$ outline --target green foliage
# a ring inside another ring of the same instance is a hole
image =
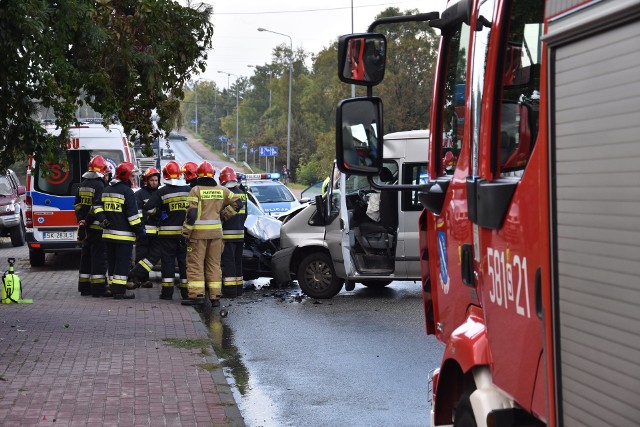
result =
[[[318,181],[325,179],[330,173],[332,164],[335,157],[335,132],[331,131],[320,134],[317,140],[318,142],[316,151],[309,157],[308,161],[303,162],[298,168],[296,173],[297,181],[306,185],[310,185]]]
[[[277,146],[280,154],[276,160],[277,171],[286,163],[289,69],[289,56],[293,53],[291,152],[291,165],[296,181],[309,185],[326,178],[335,157],[335,124],[336,106],[341,99],[351,98],[351,86],[340,82],[337,73],[337,41],[311,57],[312,66],[309,70],[305,65],[308,54],[301,50],[291,52],[287,43],[274,48],[271,63],[255,67],[255,74],[248,79],[240,78],[227,89],[220,90],[212,85],[198,84],[198,133],[215,148],[219,137],[222,133],[235,142],[236,132],[236,87],[238,92],[239,115],[239,139],[257,150],[259,146]],[[384,132],[388,133],[397,131],[428,128],[438,42],[439,38],[427,23],[412,22],[379,26],[377,30],[383,32],[388,38],[386,79],[372,91],[384,101]],[[185,122],[189,123],[194,117],[194,97],[192,87],[187,92],[182,108]],[[398,8],[388,8],[376,17],[395,16],[402,14]],[[365,87],[356,87],[356,96],[366,96]],[[216,129],[210,135],[208,129]],[[414,14],[415,10],[403,14]]]
[[[163,131],[168,131],[180,123],[179,108],[184,84],[193,73],[204,70],[207,49],[211,47],[213,27],[209,20],[212,10],[210,6],[186,7],[173,0],[23,0],[0,3],[0,48],[4,53],[0,75],[0,96],[4,100],[0,112],[0,135],[4,147],[0,161],[0,169],[36,153],[38,162],[60,160],[68,134],[67,129],[76,123],[76,110],[85,103],[108,121],[120,121],[129,137],[148,144]],[[43,118],[52,118],[63,131],[58,138],[47,135],[39,121]],[[153,128],[151,118],[153,108],[159,114],[158,129]]]

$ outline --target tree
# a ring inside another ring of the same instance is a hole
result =
[[[385,133],[416,129],[427,129],[429,125],[429,112],[431,104],[433,83],[437,56],[438,37],[427,22],[407,22],[397,24],[381,25],[375,30],[384,34],[387,38],[387,61],[384,81],[374,88],[374,94],[381,97],[384,101],[384,107],[385,115],[384,119]],[[375,18],[415,14],[418,10],[408,10],[403,13],[397,8],[389,7]]]
[[[0,3],[0,48],[3,54],[0,70],[0,135],[4,146],[0,160],[0,169],[37,152],[36,160],[40,163],[47,161],[58,162],[63,158],[69,127],[76,123],[76,110],[85,103],[103,116],[107,122],[120,121],[129,137],[147,144],[179,123],[179,101],[183,94],[182,87],[193,72],[204,70],[208,50],[211,46],[213,27],[209,20],[212,10],[209,5],[183,6],[172,0],[23,0]],[[52,113],[57,126],[63,130],[59,137],[50,136],[44,130],[36,113],[39,109]],[[152,127],[151,116],[154,108],[159,115],[158,128]]]

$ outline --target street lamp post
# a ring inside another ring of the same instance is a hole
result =
[[[238,86],[237,81],[240,76],[224,71],[217,70],[218,73],[227,74],[228,78],[228,89],[229,87],[229,78],[232,74],[236,79],[236,145],[237,151],[240,147],[239,140],[239,107]],[[229,146],[227,143],[227,155],[230,156],[229,150]]]
[[[286,162],[287,170],[291,169],[290,168],[291,140],[291,107],[292,85],[292,70],[293,52],[292,39],[289,35],[273,31],[263,28],[258,28],[258,31],[263,32],[268,32],[287,37],[290,39],[290,46],[289,69],[289,85],[288,108],[288,113],[287,136],[287,155]]]
[[[195,95],[195,130],[196,136],[198,133],[198,101],[197,90],[197,86],[199,79],[195,81],[194,89]]]

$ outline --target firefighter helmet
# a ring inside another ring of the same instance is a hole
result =
[[[102,156],[98,155],[90,159],[88,171],[91,172],[95,172],[100,177],[102,177],[110,172],[108,163]]]
[[[197,178],[197,171],[198,167],[197,163],[190,161],[184,164],[182,168],[182,172],[186,181],[190,181]]]
[[[139,175],[139,171],[137,167],[133,163],[129,162],[122,162],[116,167],[115,174],[115,179],[122,181],[128,181],[133,176]]]
[[[179,164],[175,161],[170,161],[164,166],[163,171],[163,176],[164,180],[179,179],[182,172]]]
[[[150,168],[147,168],[142,177],[143,179],[143,183],[146,184],[148,183],[148,179],[153,175],[157,175],[158,179],[160,179],[160,173],[157,169],[153,167],[148,167]]]
[[[220,175],[219,176],[221,184],[223,184],[229,181],[237,181],[237,177],[235,172],[231,167],[227,166],[220,171]]]
[[[203,177],[213,178],[215,173],[215,169],[211,163],[205,160],[198,166],[197,170],[197,174],[198,178],[205,178]]]

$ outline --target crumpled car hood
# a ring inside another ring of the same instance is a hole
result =
[[[282,223],[276,219],[266,215],[256,216],[258,215],[248,215],[244,225],[248,233],[261,240],[266,241],[279,238],[280,236],[280,230]]]

